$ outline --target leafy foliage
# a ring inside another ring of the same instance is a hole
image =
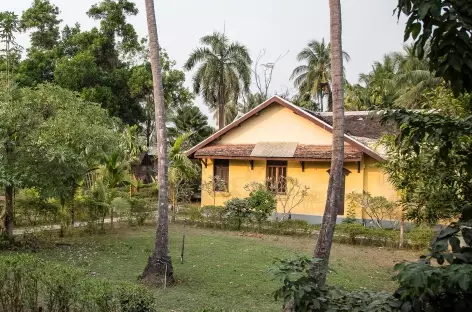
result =
[[[233,198],[225,202],[225,206],[228,217],[232,220],[236,221],[237,226],[237,230],[240,230],[242,225],[243,221],[248,219],[251,215],[251,210],[248,204],[248,199]]]
[[[472,255],[471,238],[472,230],[469,222],[461,224],[454,223],[440,231],[431,244],[430,253],[422,257],[417,263],[403,263],[396,266],[399,271],[395,279],[399,281],[400,286],[395,293],[396,300],[395,305],[403,311],[469,311],[472,307]],[[465,246],[461,246],[458,234],[462,230]],[[433,259],[439,265],[433,265]]]
[[[430,72],[427,61],[419,59],[414,49],[410,46],[405,46],[403,53],[397,52],[386,54],[381,61],[375,62],[372,67],[372,71],[366,74],[360,74],[358,83],[346,86],[346,108],[349,110],[367,110],[391,108],[427,108],[427,101],[424,97],[424,92],[435,88],[441,80],[435,77],[433,72]]]
[[[396,227],[400,218],[400,209],[394,202],[388,201],[385,197],[381,196],[373,196],[367,192],[359,193],[353,192],[347,195],[347,199],[349,203],[349,207],[354,207],[360,209],[366,213],[369,217],[374,225],[379,228],[384,228],[384,222],[390,222],[392,228]]]
[[[457,0],[453,1],[439,0],[430,1],[424,0],[398,0],[397,11],[399,18],[402,13],[409,17],[405,27],[405,41],[411,38],[415,41],[414,47],[420,59],[427,57],[431,71],[436,72],[437,76],[445,79],[451,86],[456,95],[465,91],[472,92],[472,43],[471,39],[472,31],[472,11],[469,0]]]
[[[394,141],[387,142],[389,158],[390,159],[385,168],[390,175],[390,179],[396,188],[402,191],[402,201],[406,204],[407,218],[419,222],[436,223],[439,219],[459,217],[463,208],[472,204],[472,184],[470,183],[472,174],[472,156],[471,152],[472,117],[448,116],[439,112],[414,112],[402,110],[384,112],[382,119],[382,123],[395,122],[399,127],[399,133]]]
[[[88,276],[87,272],[40,260],[34,257],[26,255],[16,255],[0,257],[0,311],[21,311],[30,312],[34,311],[57,312],[63,311],[78,312],[93,312],[97,311],[108,312],[149,312],[156,311],[153,295],[143,287],[127,283],[115,284]]]
[[[247,199],[247,203],[251,211],[252,216],[256,221],[260,227],[263,221],[266,221],[271,214],[276,210],[277,201],[274,195],[271,191],[267,189],[266,185],[260,183],[244,187],[250,189],[250,193]]]
[[[288,259],[276,260],[272,273],[281,281],[282,286],[274,292],[274,298],[283,300],[284,311],[298,311],[302,312],[321,311],[331,311],[384,312],[396,311],[390,305],[391,295],[387,293],[377,293],[365,291],[359,291],[349,292],[334,288],[320,287],[317,282],[308,276],[308,269],[315,263],[319,261],[318,259],[310,259],[304,256],[300,256],[293,259]]]

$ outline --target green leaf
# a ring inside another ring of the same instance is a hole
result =
[[[458,279],[458,284],[461,289],[465,292],[469,292],[471,288],[471,284],[472,280],[470,276],[467,274],[462,274]]]
[[[411,32],[413,39],[415,39],[416,40],[421,31],[421,23],[415,23],[411,25]]]
[[[454,237],[449,238],[449,243],[451,246],[453,252],[460,252],[461,249],[460,242],[459,238],[458,238],[454,236]]]
[[[460,229],[457,227],[448,226],[448,227],[443,228],[440,232],[437,237],[438,240],[447,237],[449,237],[459,232]]]
[[[429,10],[431,6],[431,3],[429,2],[425,2],[420,5],[418,12],[418,18],[421,20],[423,20],[426,16],[427,15]]]

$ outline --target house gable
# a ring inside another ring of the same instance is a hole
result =
[[[289,102],[275,95],[249,112],[201,142],[186,152],[187,156],[193,157],[194,153],[200,149],[206,146],[218,144],[217,139],[222,144],[221,140],[224,140],[224,135],[229,134],[229,139],[234,143],[238,141],[242,142],[249,139],[253,131],[250,132],[246,130],[257,128],[263,137],[270,137],[275,141],[283,141],[283,139],[274,135],[271,131],[256,123],[250,123],[247,129],[231,135],[232,130],[236,128],[243,127],[245,123],[254,118],[265,113],[262,111],[272,105],[276,108],[266,111],[267,117],[272,115],[278,118],[264,118],[270,123],[273,131],[275,124],[277,127],[286,127],[282,135],[290,135],[289,141],[302,143],[301,139],[306,136],[310,137],[310,132],[314,131],[315,140],[325,140],[329,137],[333,130],[332,126],[319,118],[309,113]],[[346,145],[351,145],[366,154],[379,161],[384,160],[383,157],[364,144],[345,134],[344,139]],[[293,133],[293,129],[297,130],[307,128],[303,125],[297,126],[298,121],[303,124],[308,121],[319,127],[318,128],[306,129],[298,139]],[[289,111],[302,118],[294,123],[283,120],[283,126],[273,122],[280,119],[278,117],[284,116],[291,119],[294,116],[286,114]],[[277,108],[278,103],[282,108]],[[278,129],[276,133],[280,133]],[[329,139],[329,143],[333,142]]]
[[[305,144],[328,145],[332,144],[332,134],[328,131],[301,116],[296,114],[291,110],[275,102],[273,102],[257,114],[221,136],[219,140],[214,141],[212,144],[255,144],[259,142],[297,142],[301,144]]]

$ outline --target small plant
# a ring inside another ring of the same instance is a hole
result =
[[[277,201],[273,193],[268,190],[264,184],[258,183],[246,185],[245,189],[250,191],[249,197],[247,198],[247,202],[252,214],[253,219],[254,218],[258,225],[259,231],[263,222],[267,220],[270,215],[276,210]]]
[[[343,219],[342,223],[347,224],[351,224],[356,223],[357,220],[355,210],[356,212],[356,203],[353,201],[348,197],[348,207],[346,215],[346,218]]]
[[[390,222],[392,228],[397,228],[398,226],[401,212],[399,207],[395,202],[389,201],[384,197],[380,196],[373,196],[367,192],[359,193],[353,192],[349,194],[348,193],[347,197],[350,207],[361,208],[369,217],[374,225],[379,228],[383,229],[385,221]]]
[[[301,184],[298,179],[290,177],[285,177],[281,176],[278,183],[285,184],[285,192],[282,194],[277,194],[277,200],[280,204],[282,208],[283,214],[281,220],[284,220],[290,214],[293,209],[302,204],[309,194],[308,192],[310,188],[307,186]],[[272,181],[268,181],[268,189],[273,190],[278,190],[278,185],[272,185]]]
[[[233,198],[225,203],[226,210],[229,218],[236,221],[237,225],[237,230],[240,230],[242,225],[243,221],[250,218],[251,214],[251,210],[249,207],[247,199]]]
[[[203,181],[202,184],[202,190],[206,191],[213,199],[213,205],[216,206],[216,194],[222,194],[227,197],[231,196],[230,195],[225,181],[219,177],[217,176],[213,176],[215,177],[210,176],[207,181]]]
[[[153,202],[149,199],[145,199],[134,197],[128,199],[130,205],[128,218],[128,222],[132,225],[137,225],[139,226],[144,225],[145,221],[149,219],[152,215],[153,210],[151,206]]]

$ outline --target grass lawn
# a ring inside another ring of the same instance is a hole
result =
[[[172,288],[156,290],[156,297],[162,311],[195,311],[201,308],[221,308],[237,311],[280,311],[281,302],[275,303],[271,294],[278,284],[267,271],[275,258],[285,258],[300,254],[310,254],[314,245],[314,238],[302,237],[289,237],[266,235],[260,238],[241,236],[234,232],[189,228],[186,239],[185,252],[185,260],[182,265],[179,259],[183,227],[179,225],[171,225],[171,251],[173,259],[174,271],[178,284]],[[61,242],[72,244],[69,246],[39,251],[37,256],[50,260],[58,261],[89,270],[94,275],[118,281],[136,281],[138,276],[142,271],[153,246],[154,228],[150,227],[132,229],[121,229],[102,235],[64,238]],[[331,268],[336,272],[329,275],[329,283],[349,289],[358,289],[363,286],[368,289],[391,291],[396,286],[391,280],[393,264],[403,260],[412,260],[417,258],[418,252],[391,250],[373,247],[343,245],[335,244],[332,250]]]

